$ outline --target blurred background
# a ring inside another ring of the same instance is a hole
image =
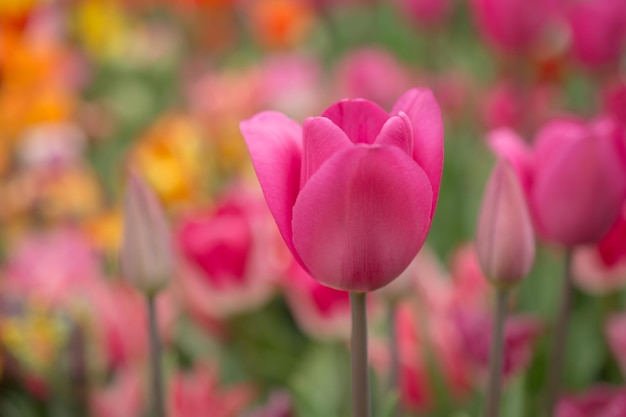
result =
[[[626,2],[620,0],[33,0],[0,0],[0,417],[140,417],[147,414],[147,352],[145,307],[141,297],[119,277],[116,262],[121,233],[120,201],[129,168],[136,169],[156,191],[168,213],[178,249],[179,267],[157,302],[166,362],[168,417],[329,417],[349,415],[348,345],[349,311],[347,295],[318,285],[292,261],[267,210],[239,130],[239,122],[262,110],[275,109],[301,122],[342,97],[365,97],[388,109],[403,92],[416,85],[432,88],[445,118],[445,164],[438,208],[426,247],[401,279],[401,285],[370,297],[371,349],[375,416],[385,416],[399,396],[404,415],[472,417],[479,413],[488,357],[491,293],[479,270],[471,244],[483,187],[494,160],[484,140],[492,129],[511,128],[530,142],[543,123],[556,117],[609,118],[622,132],[626,123]],[[577,273],[574,318],[566,361],[565,387],[575,396],[596,385],[623,385],[626,366],[625,266],[626,250],[617,249],[598,271]],[[563,258],[561,248],[542,246],[533,272],[515,295],[506,332],[507,389],[503,405],[505,417],[535,416],[546,360],[546,329],[555,312]],[[400,358],[400,393],[389,392],[388,307],[396,306]],[[615,235],[624,242],[626,226]]]

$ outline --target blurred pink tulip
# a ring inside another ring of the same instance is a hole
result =
[[[419,25],[425,27],[434,27],[443,23],[448,17],[452,11],[453,2],[450,0],[397,0],[399,6],[404,15],[405,15]]]
[[[291,398],[287,392],[275,392],[270,397],[265,405],[245,415],[245,417],[295,417],[295,412],[292,403]]]
[[[490,306],[492,292],[479,266],[476,250],[471,246],[464,246],[456,250],[451,261],[452,275],[452,284],[450,302],[447,308],[449,314],[454,323],[463,347],[462,354],[469,369],[481,381],[487,374],[492,335],[490,329],[493,318]],[[540,323],[534,318],[517,315],[510,316],[505,325],[505,346],[504,367],[506,376],[521,371],[529,365],[532,352],[533,344],[540,334],[541,328]]]
[[[622,387],[618,387],[600,386],[578,395],[566,397],[560,400],[557,406],[555,417],[626,417],[626,388]]]
[[[56,307],[70,307],[71,303],[84,303],[84,293],[103,278],[103,273],[98,259],[87,238],[74,230],[61,228],[57,230],[28,236],[14,246],[9,253],[2,284],[4,294],[8,296],[14,295],[20,298],[26,297]]]
[[[526,0],[471,0],[471,5],[479,28],[483,36],[494,46],[504,52],[515,54],[526,54],[537,48],[545,38],[558,9],[559,0],[540,0],[533,3],[531,8]]]
[[[251,401],[253,397],[252,389],[247,385],[238,385],[226,388],[219,387],[216,372],[204,366],[200,366],[189,372],[175,374],[171,380],[169,394],[169,408],[168,417],[210,416],[215,417],[238,417]]]
[[[615,314],[608,319],[605,325],[605,332],[610,349],[620,366],[623,375],[626,375],[626,312]]]
[[[284,239],[295,258],[321,283],[334,288],[352,291],[373,291],[391,282],[408,266],[423,244],[429,230],[437,200],[443,161],[443,128],[439,106],[429,90],[413,89],[402,95],[389,114],[374,103],[364,100],[345,100],[332,105],[319,117],[306,119],[303,127],[280,113],[264,112],[240,124],[267,202]]]
[[[410,76],[407,69],[386,49],[375,47],[364,47],[349,51],[337,65],[336,74],[336,89],[338,94],[343,97],[360,97],[378,103],[384,107],[391,106],[394,102],[411,84]]]
[[[444,383],[454,397],[458,397],[468,392],[469,384],[468,376],[464,362],[465,358],[461,353],[460,340],[452,321],[442,311],[429,309],[423,312],[418,311],[408,302],[402,301],[398,306],[396,318],[397,334],[397,341],[399,353],[399,385],[401,401],[405,409],[413,411],[426,411],[434,405],[435,393],[435,387],[429,373],[429,349],[436,360],[437,371],[440,372]],[[390,365],[390,360],[387,347],[382,346],[373,341],[371,351],[371,358],[375,368],[388,372]],[[423,320],[418,319],[423,314]]]
[[[116,373],[112,383],[108,386],[104,388],[99,388],[92,392],[90,396],[90,408],[94,417],[136,417],[143,414],[144,408],[144,401],[142,387],[138,370],[131,368],[125,368]]]
[[[577,249],[574,255],[573,274],[576,283],[582,288],[589,292],[599,294],[615,291],[626,286],[626,207],[624,207],[620,216],[609,232],[594,246],[588,246]]]
[[[322,90],[320,61],[313,56],[299,55],[292,54],[272,57],[263,64],[260,76],[261,82],[259,94],[263,106],[286,114],[297,119],[302,118],[314,111],[318,111],[321,101]]]
[[[624,128],[626,128],[626,80],[608,86],[608,88],[604,91],[603,100],[604,108],[609,117],[610,117],[618,124]]]
[[[497,286],[507,287],[518,283],[525,278],[534,263],[535,247],[533,228],[530,216],[520,182],[514,170],[506,160],[500,160],[495,167],[490,178],[485,191],[476,232],[476,251],[483,272],[488,279]]]
[[[257,308],[266,302],[273,295],[279,279],[288,265],[288,254],[261,196],[250,190],[237,186],[221,199],[213,209],[193,214],[183,218],[178,228],[177,237],[184,264],[179,278],[179,283],[189,308],[197,314],[209,317],[222,317]]]
[[[537,233],[546,240],[569,247],[594,243],[603,237],[619,215],[626,191],[626,180],[623,161],[621,157],[623,145],[614,134],[609,122],[603,121],[587,124],[571,120],[554,120],[543,127],[536,136],[534,149],[530,150],[520,137],[510,130],[501,129],[492,132],[489,139],[491,146],[498,155],[508,159],[516,170],[524,188]]]
[[[626,45],[626,3],[622,0],[571,0],[568,5],[566,16],[570,26],[572,49],[574,56],[582,63],[590,67],[597,67],[610,64],[616,64],[624,52]]]
[[[480,380],[486,377],[489,364],[489,358],[492,341],[491,329],[493,318],[490,314],[474,309],[467,309],[460,305],[454,315],[461,337],[464,356],[468,365],[473,368]],[[529,366],[532,357],[534,343],[540,335],[541,331],[540,323],[535,319],[518,315],[507,319],[504,331],[504,377],[509,377],[522,371]]]
[[[302,330],[313,338],[326,340],[333,339],[348,340],[350,333],[350,306],[348,293],[321,285],[310,277],[308,273],[298,264],[294,262],[284,280],[284,294],[294,318]]]
[[[124,204],[124,230],[119,262],[122,276],[135,287],[146,294],[154,294],[168,284],[173,273],[174,251],[168,224],[165,214],[156,195],[138,175],[131,173],[127,186]]]

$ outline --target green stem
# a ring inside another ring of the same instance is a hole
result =
[[[150,348],[151,372],[151,411],[150,415],[153,417],[165,417],[163,381],[161,362],[161,344],[158,330],[156,308],[156,296],[147,296],[149,326]]]
[[[352,321],[351,351],[352,361],[352,393],[353,417],[371,417],[371,412],[369,386],[367,340],[366,296],[365,293],[350,292],[350,298]]]
[[[573,285],[571,273],[572,259],[572,250],[567,250],[565,258],[565,264],[560,306],[549,358],[548,369],[545,414],[549,417],[553,415],[553,411],[560,392],[562,368],[565,355],[567,335],[571,312],[571,308],[573,292]]]
[[[493,324],[493,334],[491,344],[488,387],[486,399],[485,417],[498,417],[500,413],[500,401],[504,359],[504,330],[507,312],[509,289],[498,288],[496,291],[495,320]]]
[[[397,301],[390,301],[388,305],[387,319],[388,321],[388,333],[391,361],[391,367],[389,379],[389,391],[398,399],[391,412],[391,417],[398,417],[402,415],[401,403],[400,399],[401,395],[399,387],[399,353],[397,327],[396,317],[397,317]]]

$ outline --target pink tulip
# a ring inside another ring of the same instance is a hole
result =
[[[527,0],[471,0],[471,4],[479,28],[485,38],[494,46],[502,51],[513,54],[528,53],[537,48],[545,38],[557,11],[558,0],[542,0],[534,2],[530,8]]]
[[[302,127],[280,113],[264,112],[241,123],[241,130],[246,141],[267,202],[282,235],[293,255],[315,279],[328,286],[349,291],[371,291],[382,287],[397,277],[409,264],[423,244],[429,230],[437,200],[443,161],[443,129],[439,107],[429,90],[413,89],[403,95],[389,114],[373,103],[365,100],[345,100],[332,105],[319,117],[308,118]]]
[[[480,380],[487,375],[492,336],[491,329],[493,318],[490,314],[474,309],[463,308],[463,306],[457,306],[458,310],[454,314],[462,342],[464,355],[467,363],[474,371]],[[504,331],[504,376],[509,377],[522,371],[528,367],[531,361],[534,343],[540,335],[541,326],[536,319],[517,315],[507,319]]]
[[[295,413],[291,398],[287,392],[275,392],[270,397],[265,405],[256,409],[250,413],[245,415],[245,417],[294,417]]]
[[[452,11],[452,2],[449,0],[398,0],[399,6],[404,15],[408,16],[412,20],[420,26],[431,27],[437,26],[445,21]]]
[[[321,83],[321,73],[320,62],[313,57],[294,54],[274,57],[265,62],[262,67],[260,76],[261,82],[259,94],[263,105],[274,110],[283,112],[297,119],[320,109],[321,96],[322,92]]]
[[[497,154],[508,159],[516,170],[524,188],[537,233],[548,241],[558,243],[569,247],[597,242],[606,233],[619,215],[626,191],[626,177],[624,173],[624,163],[621,156],[623,147],[608,122],[603,121],[587,124],[571,120],[555,120],[545,125],[537,135],[533,149],[529,148],[513,131],[503,129],[492,132],[489,139],[491,146]]]
[[[626,286],[626,207],[624,207],[620,216],[609,232],[594,246],[588,246],[577,249],[574,255],[573,274],[576,283],[588,292],[600,294],[617,290]]]
[[[307,272],[294,262],[284,280],[284,292],[287,302],[296,322],[305,333],[314,338],[324,340],[333,339],[348,340],[350,333],[350,312],[349,293],[324,286],[312,279]]]
[[[470,246],[463,246],[455,251],[452,260],[452,286],[450,290],[449,304],[446,308],[461,341],[463,359],[469,368],[468,372],[473,373],[478,380],[482,380],[487,373],[492,336],[490,330],[493,318],[490,309],[490,305],[492,292],[479,266],[476,250]],[[539,322],[531,317],[512,315],[506,322],[504,332],[505,337],[504,341],[505,347],[504,365],[505,375],[511,375],[519,372],[528,366],[531,358],[533,343],[540,334],[541,327]]]
[[[95,252],[85,236],[72,229],[61,229],[44,233],[34,234],[26,237],[11,248],[3,275],[3,293],[8,296],[14,295],[19,298],[26,297],[54,307],[69,307],[73,304],[81,301],[84,293],[103,278],[103,273],[98,259]]]
[[[452,321],[440,311],[430,309],[424,312],[424,320],[418,320],[420,312],[416,311],[409,302],[403,301],[398,305],[396,325],[397,329],[397,341],[399,353],[399,387],[401,401],[405,409],[413,411],[424,411],[434,406],[435,388],[429,375],[428,350],[432,349],[438,369],[444,382],[452,395],[458,397],[468,392],[469,383],[459,338]],[[389,362],[388,347],[380,345],[373,341],[372,346],[372,359],[374,367],[384,371],[389,371]]]
[[[617,360],[624,375],[626,375],[626,312],[621,312],[623,313],[616,314],[610,317],[607,321],[605,327],[605,332],[608,342],[611,351]]]
[[[257,308],[269,300],[274,293],[278,280],[288,265],[288,254],[268,211],[260,195],[245,188],[238,187],[231,190],[210,210],[189,215],[182,219],[177,235],[184,265],[179,281],[184,297],[190,309],[201,316],[214,317],[222,317]]]
[[[604,108],[606,112],[614,121],[614,122],[623,127],[626,127],[626,80],[619,83],[615,83],[607,88],[603,96]]]
[[[144,396],[142,390],[141,380],[137,369],[125,368],[116,374],[112,384],[104,388],[100,388],[93,391],[90,396],[90,408],[94,417],[135,417],[142,414],[144,410]]]
[[[119,263],[122,275],[130,283],[143,292],[150,294],[154,294],[167,285],[173,272],[174,252],[167,219],[156,195],[140,177],[133,173],[129,179],[124,202],[124,231]]]
[[[585,393],[561,399],[556,410],[555,417],[626,417],[626,388],[620,387],[599,386]]]
[[[216,372],[204,365],[189,372],[175,374],[171,380],[169,394],[169,408],[168,417],[210,416],[215,417],[238,417],[252,399],[253,394],[251,388],[247,385],[239,385],[227,388],[219,387]]]
[[[384,106],[391,106],[397,97],[405,91],[412,83],[407,69],[386,49],[374,47],[363,47],[351,51],[342,58],[336,69],[336,80],[338,95],[346,97],[361,97],[379,103]]]
[[[489,181],[484,195],[476,233],[476,250],[481,267],[486,277],[497,286],[508,286],[515,285],[525,278],[533,264],[535,253],[534,235],[530,216],[520,182],[514,170],[506,160],[500,160],[494,169]]]
[[[626,3],[621,0],[596,0],[590,1],[572,0],[566,13],[570,27],[573,55],[582,63],[591,67],[595,67],[617,63],[623,53],[626,46]]]

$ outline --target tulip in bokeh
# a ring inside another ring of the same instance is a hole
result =
[[[327,286],[350,291],[372,291],[389,283],[406,268],[423,244],[429,230],[437,200],[443,161],[443,129],[439,107],[430,90],[414,89],[403,94],[389,114],[374,103],[364,100],[344,100],[330,106],[321,116],[307,119],[302,126],[277,112],[263,112],[241,123],[241,129],[247,144],[267,202],[284,239],[295,258],[318,280]]]
[[[348,340],[350,331],[350,310],[349,293],[324,286],[312,279],[306,271],[298,264],[294,262],[283,280],[284,295],[295,320],[303,332],[314,338],[325,340],[333,339]]]
[[[590,1],[572,0],[566,12],[566,17],[570,26],[572,49],[574,56],[582,63],[590,67],[598,67],[617,63],[622,55],[626,46],[626,2],[619,0],[596,0]]]
[[[553,19],[558,10],[558,0],[543,0],[537,1],[530,5],[527,0],[472,0],[470,4],[476,17],[477,24],[483,36],[493,45],[502,51],[513,54],[530,53],[544,41]]]
[[[209,368],[205,365],[197,365],[195,369],[184,373],[180,372],[173,375],[169,388],[169,404],[167,416],[172,417],[206,416],[219,417],[238,417],[252,399],[253,395],[250,385],[237,385],[226,388],[219,387],[218,377],[214,369]]]
[[[393,105],[394,102],[411,84],[409,71],[388,51],[382,48],[374,47],[364,47],[349,51],[337,65],[335,73],[338,95],[350,97],[360,97],[378,103],[384,107]]]
[[[193,313],[199,318],[214,317],[223,317],[257,308],[269,300],[277,286],[278,280],[288,265],[288,254],[261,196],[245,187],[234,187],[218,201],[214,208],[201,212],[190,214],[183,218],[178,228],[177,237],[183,263],[179,283],[184,297]]]
[[[515,172],[506,160],[500,160],[493,171],[485,192],[476,233],[476,250],[481,267],[486,277],[498,287],[508,287],[516,284],[526,277],[534,262],[535,250],[534,236],[532,224],[521,185]]]
[[[165,214],[156,196],[140,177],[132,172],[127,186],[124,205],[124,227],[122,247],[120,253],[120,268],[123,277],[135,287],[149,295],[153,295],[168,284],[173,272],[174,254],[169,228]]]
[[[624,162],[620,156],[623,146],[609,122],[604,120],[586,124],[573,120],[562,119],[553,121],[545,125],[536,136],[533,149],[529,148],[516,133],[505,129],[493,131],[490,135],[489,141],[496,154],[508,159],[516,170],[524,189],[536,231],[545,240],[569,247],[597,242],[604,236],[619,215],[626,190],[626,177],[624,173]]]
[[[611,229],[596,245],[579,248],[574,254],[573,275],[576,283],[582,288],[590,293],[603,294],[618,290],[626,286],[626,207],[624,207],[620,216]]]
[[[449,0],[397,0],[402,12],[417,24],[424,27],[434,27],[444,22],[447,17],[451,14],[452,10],[453,2]]]
[[[598,386],[584,393],[578,395],[566,397],[560,400],[556,410],[555,417],[626,417],[626,388],[622,387]]]

